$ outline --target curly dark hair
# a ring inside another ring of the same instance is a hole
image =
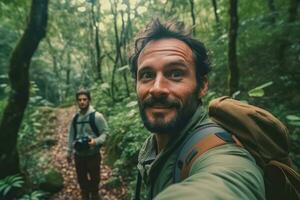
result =
[[[82,88],[80,88],[76,93],[75,98],[76,96],[76,101],[80,95],[84,95],[87,96],[87,97],[90,101],[91,99],[90,91],[86,89]]]
[[[202,86],[204,76],[207,75],[210,70],[210,62],[208,56],[207,51],[203,43],[196,39],[192,37],[191,32],[187,30],[183,22],[178,22],[172,21],[162,22],[158,19],[153,19],[146,27],[138,36],[135,41],[134,45],[134,49],[129,57],[129,62],[132,75],[136,81],[137,75],[137,64],[138,58],[140,54],[144,48],[150,41],[162,39],[167,38],[174,38],[179,40],[185,43],[191,48],[196,66],[196,78],[199,86]]]

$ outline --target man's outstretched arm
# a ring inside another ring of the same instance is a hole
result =
[[[250,200],[265,200],[265,192],[263,175],[259,167],[256,165],[254,160],[250,154],[245,150],[232,144],[228,144],[211,149],[195,160],[189,173],[189,177],[179,183],[171,185],[160,193],[154,198],[157,200],[177,200],[181,199],[190,200],[194,199],[213,200],[233,200],[237,199]]]

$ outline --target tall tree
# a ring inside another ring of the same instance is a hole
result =
[[[295,22],[297,18],[299,5],[300,4],[300,0],[290,0],[289,10],[288,21],[290,23]]]
[[[300,4],[300,0],[290,0],[288,12],[288,16],[287,21],[288,26],[284,29],[283,33],[279,43],[278,54],[279,67],[279,71],[284,72],[285,70],[285,62],[286,62],[285,58],[285,54],[286,50],[290,44],[290,42],[286,37],[286,35],[288,35],[291,28],[292,28],[291,24],[295,22],[297,20],[298,8]]]
[[[102,69],[101,67],[102,59],[105,57],[100,54],[102,54],[102,50],[100,44],[100,38],[99,27],[97,17],[98,16],[100,16],[100,5],[101,7],[100,1],[91,1],[92,5],[91,7],[92,19],[92,23],[94,28],[95,34],[95,40],[96,58],[96,65],[97,79],[98,79],[102,82],[103,82],[102,73]],[[95,3],[98,2],[97,4]],[[96,10],[96,14],[95,12]],[[97,16],[95,15],[97,14]]]
[[[191,11],[192,25],[192,32],[195,37],[195,34],[196,30],[195,32],[196,26],[195,18],[194,7],[194,0],[189,0],[190,4],[190,11],[191,9],[190,13]]]
[[[126,52],[126,46],[128,38],[127,35],[128,37],[127,31],[128,33],[128,26],[125,25],[124,12],[122,11],[121,10],[122,27],[121,36],[120,34],[121,41],[119,42],[121,42],[120,46],[123,46],[123,52]],[[129,97],[130,94],[129,89],[127,75],[125,70],[123,70],[122,74],[125,84],[127,97]],[[121,66],[123,66],[127,63],[124,59],[124,56],[121,56]]]
[[[29,77],[29,70],[31,58],[37,48],[40,41],[45,37],[47,22],[48,0],[32,0],[28,24],[20,40],[13,51],[10,61],[9,68],[9,78],[11,89],[7,106],[5,107],[0,125],[0,179],[6,176],[14,174],[19,172],[19,159],[16,145],[17,143],[18,132],[22,121],[23,115],[29,99],[29,88],[30,84]]]
[[[271,23],[275,23],[276,22],[276,18],[277,14],[274,2],[274,0],[267,0],[268,5],[270,12],[270,21]]]
[[[239,85],[239,71],[237,62],[236,47],[237,36],[238,26],[238,14],[237,10],[238,8],[237,3],[238,5],[238,0],[230,0],[229,14],[230,18],[229,29],[228,36],[229,34],[228,49],[228,64],[229,74],[228,78],[229,86],[229,93],[231,96],[234,92],[238,91]]]
[[[111,86],[111,95],[114,102],[118,100],[115,95],[115,91],[117,87],[115,85],[115,78],[118,65],[120,65],[121,59],[121,49],[119,33],[117,23],[117,16],[118,18],[117,11],[117,4],[116,0],[110,0],[111,8],[111,12],[113,16],[113,24],[115,36],[115,48],[116,52],[113,69],[112,73]]]
[[[217,10],[218,12],[218,8],[216,0],[212,0],[212,1],[214,12],[216,23],[219,24],[220,22],[219,16]]]

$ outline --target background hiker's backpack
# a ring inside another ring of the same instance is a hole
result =
[[[267,199],[276,199],[300,200],[300,176],[296,171],[291,168],[291,160],[289,156],[288,141],[288,130],[280,121],[267,111],[260,108],[225,97],[220,97],[210,102],[209,107],[209,113],[210,119],[215,123],[208,123],[195,130],[185,141],[180,148],[173,175],[174,182],[179,182],[188,176],[189,170],[194,160],[211,148],[228,143],[234,143],[248,150],[255,159],[257,163],[264,171],[264,178],[266,189],[266,193]]]
[[[73,119],[72,124],[74,132],[74,136],[73,138],[75,141],[77,134],[77,127],[76,125],[78,124],[89,123],[90,126],[94,134],[98,137],[99,135],[99,131],[96,125],[95,120],[95,114],[96,112],[94,111],[89,114],[88,121],[77,122],[78,116],[79,118],[79,113],[76,113],[76,114]]]

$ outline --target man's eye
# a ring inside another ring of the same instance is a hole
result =
[[[154,74],[153,73],[148,71],[149,72],[145,72],[141,73],[140,78],[142,80],[149,80],[153,78],[154,76]]]
[[[179,70],[175,70],[170,73],[170,78],[175,79],[181,79],[183,77],[184,73],[183,71]]]

